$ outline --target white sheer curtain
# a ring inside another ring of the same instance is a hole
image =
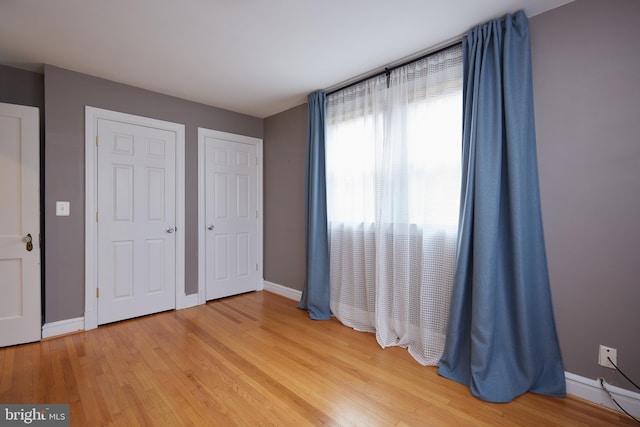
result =
[[[331,311],[343,323],[358,330],[375,332],[380,346],[405,346],[414,358],[423,365],[436,365],[443,351],[455,261],[460,185],[462,113],[462,48],[458,45],[392,71],[389,80],[384,74],[327,96],[326,166],[331,288]]]

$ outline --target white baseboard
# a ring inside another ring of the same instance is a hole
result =
[[[79,318],[68,319],[60,321],[48,323],[42,326],[42,338],[49,338],[78,331],[83,331],[97,328],[98,324],[92,325],[85,323],[85,317],[77,317]],[[189,308],[200,304],[199,299],[199,295],[197,294],[185,295],[181,298],[176,307],[176,310]],[[89,318],[93,318],[91,315]]]
[[[42,330],[42,338],[49,338],[74,332],[81,331],[85,331],[85,321],[84,317],[77,317],[79,318],[68,319],[55,322],[48,323],[43,325]]]
[[[303,292],[285,286],[270,282],[265,280],[263,282],[264,286],[264,290],[277,294],[289,299],[293,300],[300,301]]]
[[[619,408],[613,403],[605,391],[602,389],[599,381],[583,377],[567,372],[565,372],[567,394],[616,410],[621,412]],[[605,380],[605,385],[617,402],[628,412],[635,417],[640,417],[640,393],[630,391],[608,384]]]
[[[180,301],[177,301],[176,308],[176,310],[184,309],[196,306],[201,304],[200,301],[199,295],[200,294],[196,293],[195,294],[185,295],[180,298]]]

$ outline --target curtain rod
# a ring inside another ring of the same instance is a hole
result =
[[[389,77],[391,72],[396,69],[438,53],[443,51],[457,44],[462,42],[464,35],[460,35],[433,47],[397,61],[384,68],[382,71],[370,72],[362,74],[356,77],[350,81],[348,80],[333,86],[325,89],[326,95],[330,95],[334,93],[356,85],[372,78],[385,74]]]

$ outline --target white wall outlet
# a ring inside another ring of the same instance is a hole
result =
[[[598,364],[605,367],[615,369],[613,364],[617,364],[617,349],[601,345],[600,344],[599,349],[599,353]],[[611,359],[611,362],[608,360]]]
[[[66,201],[56,201],[56,216],[69,216],[70,214],[70,202]]]

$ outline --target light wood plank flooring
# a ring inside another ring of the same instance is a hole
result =
[[[381,349],[372,334],[356,332],[334,320],[321,322],[308,320],[307,313],[295,308],[295,302],[267,292],[256,292],[225,299],[188,309],[163,313],[104,326],[94,330],[29,344],[0,349],[0,403],[70,403],[72,426],[126,426],[146,425],[169,426],[231,426],[235,425],[314,426],[320,425],[405,426],[572,426],[636,425],[617,413],[574,398],[555,399],[529,393],[508,404],[490,404],[471,397],[466,387],[438,376],[434,367],[422,367],[412,359],[406,350],[398,348]]]

